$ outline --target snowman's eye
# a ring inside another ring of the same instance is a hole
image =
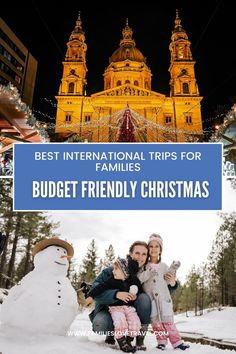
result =
[[[66,254],[66,251],[64,251],[64,254]]]
[[[57,247],[57,251],[60,251],[59,247],[58,249]]]

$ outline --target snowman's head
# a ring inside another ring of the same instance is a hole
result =
[[[67,275],[69,264],[67,250],[60,246],[52,245],[45,248],[36,254],[34,258],[34,262],[35,270],[43,273],[47,273],[49,275]]]

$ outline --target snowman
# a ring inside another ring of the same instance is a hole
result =
[[[71,245],[65,241],[58,238],[49,238],[41,241],[35,245],[32,251],[34,258],[34,269],[23,278],[19,284],[15,286],[9,291],[9,296],[4,300],[0,315],[0,319],[5,329],[9,328],[32,333],[43,334],[48,334],[65,335],[71,324],[75,318],[78,309],[77,296],[67,276],[69,264],[68,260],[73,256],[74,251]]]

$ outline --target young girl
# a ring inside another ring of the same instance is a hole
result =
[[[139,269],[139,264],[130,257],[127,259],[118,258],[114,264],[111,278],[105,282],[99,284],[91,289],[88,293],[88,297],[86,300],[87,305],[91,304],[94,298],[109,289],[117,289],[117,292],[122,292],[131,293],[123,300],[119,300],[113,305],[108,307],[114,324],[115,336],[121,350],[128,353],[136,351],[136,348],[131,345],[133,338],[137,336],[141,327],[141,323],[134,306],[134,301],[137,294],[143,292],[140,281],[136,276]]]
[[[144,271],[138,274],[138,276],[143,286],[144,291],[150,296],[152,303],[151,322],[154,333],[155,333],[158,345],[157,346],[158,349],[164,350],[167,344],[168,338],[174,349],[178,348],[182,350],[189,348],[189,346],[183,342],[177,329],[174,323],[173,306],[172,301],[166,280],[164,279],[164,275],[169,271],[168,267],[165,263],[161,262],[161,257],[163,246],[163,240],[158,234],[152,234],[149,238],[148,244],[149,256],[149,261]]]

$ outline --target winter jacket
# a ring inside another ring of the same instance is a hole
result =
[[[95,296],[95,309],[90,313],[89,317],[91,321],[92,322],[97,313],[104,309],[106,305],[110,306],[115,304],[119,301],[116,297],[116,294],[118,289],[108,289],[99,295]],[[91,290],[97,286],[97,285],[105,282],[112,276],[112,272],[113,268],[112,267],[108,267],[103,270],[97,277],[94,281],[92,285]],[[178,285],[176,284],[174,287],[168,286],[171,293],[175,291]],[[138,277],[140,280],[139,276]]]
[[[118,289],[109,289],[107,290],[106,290],[101,294],[95,297],[95,308],[89,315],[89,317],[91,321],[92,322],[97,313],[101,311],[104,307],[106,305],[113,305],[119,300],[115,297]],[[107,281],[112,275],[112,271],[113,269],[112,267],[108,267],[103,270],[97,277],[93,283],[91,288],[90,291],[98,285],[103,283]]]
[[[137,275],[142,284],[144,292],[148,294],[152,302],[151,322],[173,322],[174,318],[173,317],[173,305],[172,300],[170,294],[170,289],[165,281],[164,276],[168,271],[168,267],[165,263],[160,263],[156,264],[148,263],[145,270],[141,271]]]
[[[124,281],[122,280],[115,279],[112,275],[108,280],[103,283],[101,283],[94,287],[88,292],[88,296],[90,296],[94,298],[99,295],[100,295],[106,290],[111,289],[115,289],[116,291],[115,295],[114,296],[116,297],[117,292],[121,291],[124,292],[129,292],[132,285],[136,285],[138,288],[138,294],[143,292],[141,284],[139,280],[136,276],[130,277]],[[134,301],[125,302],[121,300],[119,300],[112,306],[121,306],[125,305],[128,306],[132,306],[134,305]]]

